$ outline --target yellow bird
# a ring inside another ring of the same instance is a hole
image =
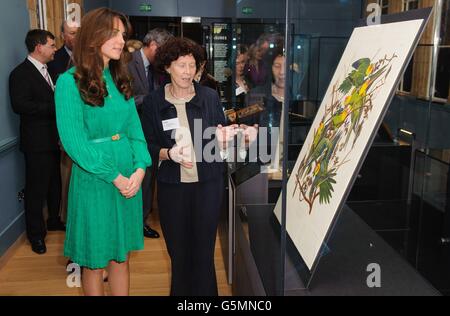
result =
[[[321,162],[317,163],[313,173],[315,177],[318,173],[319,173],[321,165],[320,163]]]

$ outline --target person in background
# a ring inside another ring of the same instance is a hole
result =
[[[56,51],[54,60],[48,63],[48,69],[54,83],[56,83],[58,77],[67,70],[72,67],[73,62],[72,59],[76,35],[79,29],[79,25],[77,23],[73,23],[69,26],[68,22],[64,21],[61,26],[61,36],[64,43],[62,47]],[[61,180],[62,184],[61,207],[61,216],[65,222],[67,215],[67,199],[70,180],[70,176],[72,167],[72,161],[61,146]]]
[[[171,261],[171,295],[180,296],[213,296],[218,294],[214,258],[216,235],[224,188],[224,165],[222,159],[226,157],[227,143],[236,135],[237,125],[225,126],[225,119],[217,92],[193,81],[202,60],[197,48],[190,40],[181,38],[171,38],[159,49],[156,56],[157,67],[170,75],[171,83],[161,87],[145,98],[143,109],[143,127],[153,160],[159,167],[157,178],[158,183],[157,198],[161,225],[167,248]],[[216,131],[213,140],[217,142],[217,150],[213,153],[214,161],[208,162],[200,155],[211,140],[206,140],[201,137],[208,127]],[[194,134],[194,120],[201,120],[202,128]],[[201,148],[194,149],[193,140],[199,137]]]
[[[160,84],[159,79],[159,75],[155,70],[154,66],[156,53],[159,47],[165,43],[172,35],[166,30],[161,28],[157,28],[149,31],[144,38],[143,43],[143,47],[139,50],[134,51],[132,54],[132,61],[127,65],[132,79],[132,87],[136,105],[139,113],[141,112],[143,100],[149,93],[159,87]]]
[[[262,34],[258,39],[255,44],[251,45],[248,51],[248,65],[246,68],[246,75],[249,79],[252,86],[264,86],[267,82],[269,73],[268,66],[265,61],[265,56],[269,49],[269,40],[266,34]]]
[[[142,48],[132,53],[132,59],[128,66],[129,71],[132,78],[132,83],[133,93],[138,112],[142,114],[142,106],[144,98],[159,85],[158,76],[154,68],[155,56],[158,48],[173,36],[166,29],[157,28],[148,32],[144,39]],[[155,186],[155,177],[156,167],[154,164],[153,168],[147,170],[142,186],[143,192],[143,220],[144,218],[143,233],[146,238],[159,238],[160,236],[158,232],[150,227],[147,221],[151,212]]]
[[[48,70],[52,78],[53,82],[57,82],[58,76],[68,70],[72,65],[72,58],[74,47],[76,35],[78,31],[80,26],[76,23],[71,23],[69,27],[68,21],[64,21],[61,26],[61,36],[64,43],[62,47],[58,49],[56,53],[53,61],[49,62],[48,66]]]
[[[100,8],[89,12],[84,17],[77,37],[74,53],[74,67],[60,76],[57,83],[55,96],[57,125],[62,145],[73,161],[73,166],[69,193],[67,231],[64,246],[64,255],[83,267],[82,282],[84,295],[104,295],[103,270],[108,269],[108,278],[112,295],[121,296],[129,294],[129,258],[130,252],[143,249],[142,220],[142,199],[140,187],[147,167],[151,165],[151,160],[134,101],[126,63],[128,58],[124,43],[131,26],[124,14],[105,8]]]
[[[14,112],[20,116],[20,149],[25,155],[25,215],[27,236],[33,251],[38,254],[44,254],[47,250],[45,242],[47,231],[66,230],[59,216],[61,193],[60,154],[55,117],[54,84],[48,72],[47,63],[54,59],[56,48],[54,35],[48,31],[35,29],[28,32],[25,41],[29,54],[25,61],[15,68],[11,73],[9,79],[9,88],[11,103]],[[43,207],[47,201],[48,213],[47,228],[44,221]]]
[[[132,53],[139,50],[143,47],[143,43],[141,41],[137,40],[128,40],[126,43],[126,47],[128,51],[128,52]]]
[[[198,70],[194,78],[194,80],[200,84],[200,85],[208,87],[214,90],[216,90],[220,97],[220,95],[219,82],[211,75],[208,73],[207,66],[207,53],[206,48],[197,44],[194,42],[196,46],[199,51],[198,55],[200,56],[200,65]]]
[[[285,102],[284,102],[286,77],[285,76],[286,58],[281,50],[273,53],[273,60],[271,64],[271,82],[263,86],[257,87],[251,90],[248,97],[249,103],[260,102],[264,104],[264,111],[259,115],[258,124],[260,127],[267,128],[267,136],[262,143],[260,138],[259,148],[260,152],[272,156],[270,169],[279,170],[281,165],[280,162],[283,156],[283,148],[284,136],[283,138]],[[273,129],[279,129],[279,133],[275,134]],[[277,140],[273,136],[277,135]]]
[[[271,74],[271,61],[275,58],[273,54],[279,51],[282,51],[284,46],[284,37],[279,33],[263,33],[258,38],[255,44],[251,45],[249,49],[248,56],[249,56],[248,65],[246,68],[246,75],[253,87],[260,86],[264,86],[270,82]]]
[[[250,91],[250,86],[248,80],[245,75],[245,68],[248,61],[248,50],[247,46],[243,45],[238,45],[237,49],[235,65],[235,82],[234,89],[237,100],[237,104],[241,106],[245,106],[245,98],[246,94]]]

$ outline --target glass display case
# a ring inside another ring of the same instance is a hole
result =
[[[228,163],[228,199],[221,226],[228,276],[235,295],[436,295],[450,289],[448,262],[450,253],[450,236],[447,210],[449,157],[445,137],[448,130],[443,123],[448,111],[432,97],[438,65],[438,43],[433,41],[433,35],[442,23],[435,23],[436,13],[431,16],[431,25],[426,28],[417,48],[408,54],[412,61],[404,66],[405,72],[386,107],[382,120],[378,121],[355,174],[345,191],[345,199],[339,207],[311,264],[297,244],[302,232],[301,223],[295,233],[287,228],[295,219],[296,209],[288,212],[289,178],[298,176],[296,163],[354,29],[372,12],[366,12],[367,5],[377,1],[325,1],[287,0],[277,2],[281,7],[277,12],[289,12],[277,17],[254,19],[239,16],[230,23],[215,26],[209,45],[214,74],[222,79],[222,103],[228,122],[241,125],[242,130],[235,140],[235,149]],[[383,1],[382,12],[391,14],[382,18],[382,22],[398,18],[395,14],[406,8],[386,7]],[[256,140],[249,144],[245,142],[244,131],[257,125],[259,131]],[[318,156],[312,163],[310,173],[316,176],[323,170]],[[242,1],[237,9],[252,8],[258,13],[253,1]],[[326,197],[314,192],[310,197],[325,205]],[[434,4],[434,10],[447,8],[438,0]],[[432,225],[440,225],[439,233],[431,229]],[[426,3],[420,2],[419,9],[426,8]],[[366,79],[371,73],[366,65]],[[331,191],[336,189],[331,181]],[[315,136],[319,129],[312,129]]]

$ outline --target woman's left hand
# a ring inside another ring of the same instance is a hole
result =
[[[244,137],[245,141],[245,145],[247,145],[247,146],[252,143],[257,139],[258,131],[258,127],[260,127],[256,124],[252,126],[248,126],[244,124],[241,124],[240,127],[243,130],[242,133]]]
[[[126,190],[122,193],[127,199],[129,199],[135,196],[138,192],[141,186],[143,179],[145,175],[145,171],[144,170],[139,168],[131,175],[129,179],[129,183]]]

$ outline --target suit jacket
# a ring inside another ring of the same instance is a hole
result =
[[[70,60],[70,56],[67,52],[64,46],[58,50],[55,54],[54,60],[48,63],[48,70],[51,77],[54,83],[56,84],[57,78],[58,80],[59,75],[67,71],[71,66]]]
[[[20,149],[24,152],[34,152],[55,151],[59,150],[58,141],[58,136],[56,124],[54,94],[52,89],[36,67],[27,59],[11,72],[9,79],[9,89],[12,108],[15,113],[20,115]]]
[[[132,87],[136,105],[139,112],[141,112],[144,98],[150,93],[149,83],[147,78],[143,60],[140,49],[132,53],[132,59],[128,65],[129,72],[131,76],[132,80]]]

